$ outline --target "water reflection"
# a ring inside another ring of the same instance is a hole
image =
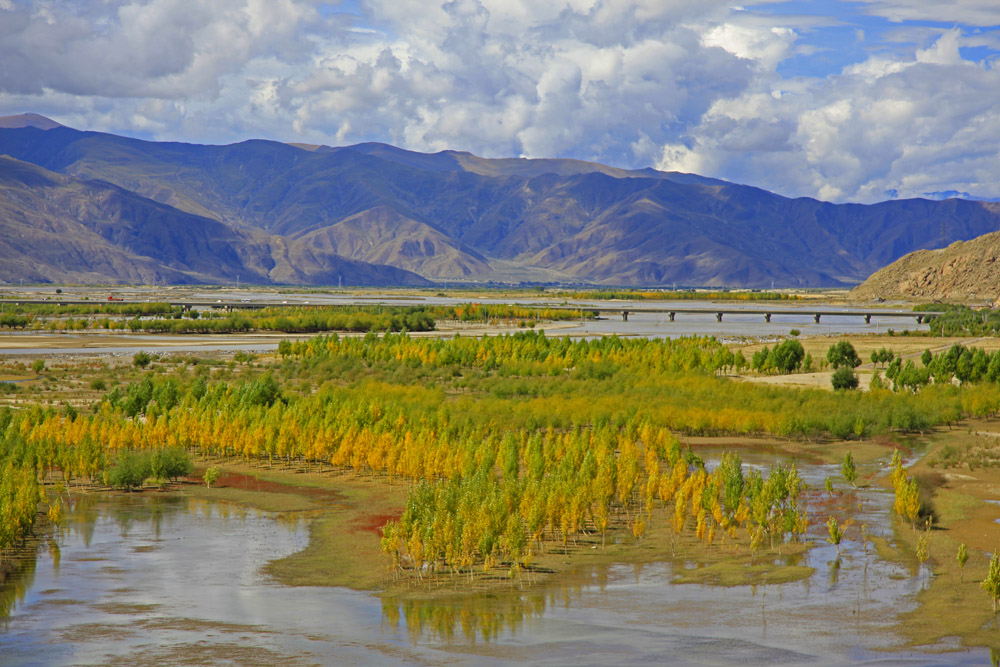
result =
[[[668,654],[716,663],[730,661],[852,662],[882,659],[881,648],[912,663],[934,663],[934,658],[891,650],[894,639],[887,633],[896,614],[912,608],[921,583],[905,566],[880,560],[867,547],[868,526],[884,527],[892,496],[875,489],[861,490],[844,505],[855,508],[856,523],[845,538],[840,559],[819,530],[809,536],[818,545],[806,553],[767,556],[780,565],[813,567],[814,575],[793,583],[727,587],[673,583],[686,570],[706,567],[698,559],[585,567],[567,573],[558,583],[524,592],[515,588],[437,598],[412,592],[404,600],[335,588],[279,586],[261,574],[263,564],[306,547],[309,527],[300,519],[287,520],[255,510],[158,493],[67,497],[64,523],[0,592],[0,640],[3,665],[58,664],[184,664],[195,646],[206,662],[285,663],[439,664],[446,661],[485,664],[532,663],[659,662]],[[958,655],[955,661],[985,662],[986,650]],[[829,471],[810,469],[803,473],[822,480]]]
[[[34,556],[22,560],[9,572],[6,579],[0,586],[0,624],[6,625],[10,616],[17,606],[23,602],[27,593],[33,585],[37,559]]]
[[[410,642],[416,644],[431,641],[450,643],[461,641],[474,644],[478,641],[490,642],[502,637],[519,635],[526,618],[541,617],[546,609],[546,597],[542,594],[531,595],[470,597],[446,601],[385,598],[382,602],[382,629],[396,634],[404,631]]]

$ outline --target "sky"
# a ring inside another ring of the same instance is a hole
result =
[[[757,186],[788,196],[807,196],[835,202],[863,202],[955,192],[983,198],[1000,198],[1000,0],[343,0],[0,0],[0,115],[37,112],[72,127],[156,140],[222,144],[258,138],[332,145],[379,141],[418,151],[463,150],[487,157],[570,157],[624,167],[685,171]]]

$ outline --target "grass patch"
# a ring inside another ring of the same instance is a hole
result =
[[[371,590],[383,587],[388,583],[390,559],[380,551],[381,529],[382,522],[375,520],[387,516],[399,516],[405,501],[405,488],[401,486],[392,487],[340,479],[336,487],[342,497],[341,506],[323,511],[311,524],[309,544],[305,549],[288,557],[271,562],[265,568],[265,572],[286,585],[309,585],[344,586],[360,590]]]
[[[983,501],[967,493],[948,488],[942,488],[937,490],[934,503],[940,525],[953,525],[957,522],[970,518],[975,511],[983,506]]]
[[[875,548],[877,554],[879,558],[888,562],[903,563],[908,562],[909,557],[885,538],[876,536],[869,536],[869,540]]]
[[[684,570],[673,579],[671,583],[682,584],[689,583],[722,586],[733,586],[788,583],[807,579],[815,572],[813,567],[790,565],[776,566],[772,564],[757,563],[753,565],[733,560],[720,562],[690,570]]]
[[[307,497],[289,493],[257,492],[243,489],[192,487],[185,490],[185,494],[202,499],[215,502],[226,502],[245,505],[264,511],[278,513],[315,511],[322,508]]]
[[[997,646],[998,618],[993,612],[989,597],[979,585],[987,573],[990,554],[997,548],[1000,528],[996,522],[997,509],[984,501],[988,498],[995,498],[1000,484],[1000,471],[993,469],[963,470],[959,473],[934,471],[927,464],[936,460],[943,447],[962,447],[975,430],[989,425],[982,422],[972,422],[961,429],[941,430],[931,436],[928,454],[909,471],[919,480],[923,479],[936,513],[936,523],[930,533],[928,565],[933,573],[917,596],[918,607],[899,616],[896,630],[912,646],[936,646],[957,639],[965,646]],[[917,543],[924,532],[912,530],[895,516],[897,549],[892,549],[885,540],[871,539],[881,557],[915,566]],[[955,558],[961,543],[968,545],[969,560],[963,569]]]

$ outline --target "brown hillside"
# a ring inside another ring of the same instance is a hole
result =
[[[963,301],[995,301],[1000,299],[1000,232],[993,232],[965,242],[956,242],[943,249],[916,251],[905,256],[875,273],[850,293],[856,299],[892,298],[906,298]]]
[[[427,155],[375,142],[340,148],[296,146],[256,139],[223,146],[146,141],[59,126],[44,130],[52,122],[32,115],[0,120],[0,166],[0,240],[9,244],[0,254],[0,280],[71,280],[74,275],[106,276],[104,282],[129,280],[137,265],[160,281],[184,280],[201,282],[254,281],[264,283],[345,284],[427,284],[429,280],[563,281],[636,286],[788,287],[851,286],[909,252],[1000,230],[1000,203],[959,200],[897,200],[870,205],[830,204],[807,198],[790,199],[766,191],[689,174],[620,169],[569,159],[489,159],[449,150]],[[57,242],[74,244],[62,253],[45,250],[55,242],[42,234],[59,227]]]

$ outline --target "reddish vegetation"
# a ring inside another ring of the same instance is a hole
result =
[[[361,516],[354,520],[350,529],[351,533],[371,532],[381,536],[381,528],[387,521],[398,519],[398,515],[386,514],[381,514],[373,515],[367,514]]]
[[[224,487],[271,493],[286,493],[332,500],[336,500],[343,497],[334,490],[315,488],[308,488],[260,479],[252,476],[236,473],[226,473],[213,483],[213,487],[220,488]]]

